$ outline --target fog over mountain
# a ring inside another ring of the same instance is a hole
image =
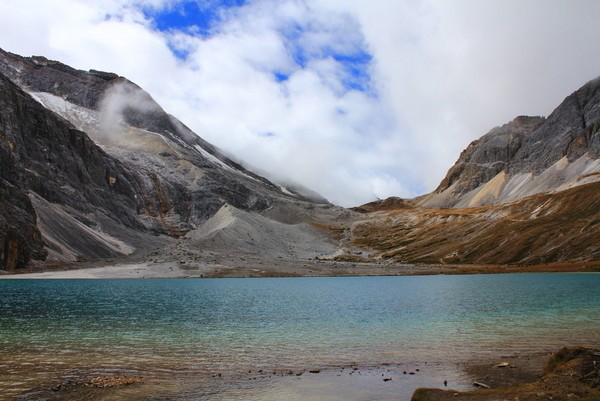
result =
[[[600,73],[600,55],[593,51],[600,39],[600,27],[596,22],[600,4],[592,0],[572,2],[555,0],[509,1],[366,1],[310,0],[209,2],[161,0],[59,1],[7,0],[0,3],[0,47],[22,55],[43,55],[80,69],[112,71],[141,85],[165,110],[187,124],[196,133],[254,171],[259,171],[272,180],[293,182],[317,192],[336,204],[351,206],[390,196],[413,197],[434,190],[464,146],[495,126],[519,115],[548,116],[565,95]]]

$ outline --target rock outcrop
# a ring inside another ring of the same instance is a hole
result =
[[[123,165],[109,156],[91,141],[86,134],[76,129],[69,123],[47,110],[4,76],[0,75],[0,190],[2,194],[2,216],[4,223],[1,231],[6,237],[3,241],[4,255],[3,268],[8,269],[22,267],[30,258],[43,259],[48,252],[43,250],[38,218],[34,205],[42,200],[47,203],[59,205],[85,225],[94,226],[91,216],[99,213],[118,224],[140,231],[145,228],[136,213],[143,199],[136,197],[144,192],[139,182],[142,178],[132,173]],[[86,243],[82,237],[82,249],[88,247],[90,251],[99,252],[98,244],[94,241]],[[60,236],[60,227],[65,224],[64,219],[59,219],[55,234]],[[118,253],[109,251],[99,253],[107,258]]]
[[[507,124],[493,129],[481,138],[471,143],[461,154],[459,158],[435,191],[419,200],[420,205],[426,207],[471,207],[515,200],[533,194],[562,190],[594,181],[600,180],[600,78],[591,81],[565,99],[548,118],[520,116]]]

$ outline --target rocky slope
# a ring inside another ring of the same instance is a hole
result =
[[[268,211],[270,220],[284,224],[297,224],[286,220],[289,213],[276,213],[280,208],[304,210],[320,205],[336,214],[338,210],[323,199],[280,187],[249,171],[200,138],[182,123],[165,112],[147,93],[126,79],[113,74],[94,71],[84,72],[41,57],[27,58],[0,51],[1,104],[0,157],[0,202],[3,206],[0,216],[1,270],[25,266],[29,260],[64,261],[94,260],[145,253],[162,247],[200,227],[226,205],[249,215]],[[322,238],[313,228],[299,227],[304,236]],[[302,222],[314,220],[310,216]]]
[[[0,75],[0,111],[1,115],[0,148],[0,188],[3,194],[2,218],[4,222],[1,232],[4,236],[1,243],[3,248],[2,267],[9,269],[19,267],[27,262],[29,258],[43,259],[53,251],[60,252],[57,236],[64,235],[62,247],[85,247],[98,256],[111,256],[119,251],[111,245],[111,239],[87,235],[90,231],[74,236],[68,226],[74,222],[67,216],[78,216],[84,228],[92,224],[88,216],[98,213],[133,229],[143,226],[135,217],[136,205],[134,194],[141,191],[135,178],[125,167],[108,156],[81,132],[41,106],[6,78]],[[56,214],[68,210],[72,212],[55,218],[54,230],[46,226],[45,214],[50,212],[52,203],[61,204]]]
[[[432,208],[471,207],[509,201],[539,193],[562,190],[600,180],[600,78],[591,81],[565,99],[548,118],[521,116],[502,126],[493,129],[478,140],[471,143],[461,154],[458,160],[435,191],[419,200],[419,205]]]
[[[494,129],[468,146],[434,192],[414,200],[388,199],[354,209],[366,214],[365,218],[354,223],[350,230],[355,244],[372,249],[374,258],[398,262],[456,264],[539,264],[553,262],[588,262],[600,260],[600,123],[600,78],[591,81],[565,99],[548,118],[519,116],[507,124]]]

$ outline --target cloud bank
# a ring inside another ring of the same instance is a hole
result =
[[[335,203],[350,206],[389,196],[413,197],[433,189],[470,141],[521,114],[546,115],[568,94],[600,73],[600,54],[595,50],[600,42],[600,2],[547,0],[448,1],[277,0],[234,1],[108,0],[100,2],[81,0],[4,0],[0,5],[0,47],[24,55],[43,55],[83,69],[99,69],[124,75],[148,91],[168,112],[175,115],[205,139],[273,179],[292,180],[318,192]]]

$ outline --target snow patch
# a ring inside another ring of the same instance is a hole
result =
[[[232,171],[238,172],[238,171],[234,169],[212,154],[208,152],[200,146],[198,145],[194,145],[194,148],[205,158],[214,164],[215,164],[227,170]]]
[[[74,104],[61,97],[45,92],[29,92],[30,96],[44,107],[48,109],[69,121],[77,128],[85,132],[96,130],[99,123],[99,116],[98,112]]]
[[[193,146],[199,153],[209,161],[214,164],[221,167],[226,170],[233,172],[244,177],[252,180],[257,182],[261,182],[253,177],[241,171],[230,166],[220,159],[207,151],[197,144]]]
[[[285,194],[295,197],[297,197],[297,195],[293,193],[286,188],[282,186],[279,186],[279,189]]]

